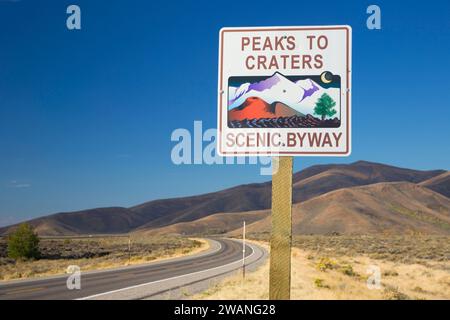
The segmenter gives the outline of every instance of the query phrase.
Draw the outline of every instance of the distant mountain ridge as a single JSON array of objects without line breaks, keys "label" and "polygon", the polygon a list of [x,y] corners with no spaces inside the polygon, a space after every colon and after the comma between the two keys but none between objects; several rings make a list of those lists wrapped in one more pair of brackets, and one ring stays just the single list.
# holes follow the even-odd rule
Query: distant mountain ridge
[{"label": "distant mountain ridge", "polygon": [[[292,229],[294,235],[305,234],[320,234],[324,235],[337,234],[387,234],[392,235],[419,234],[450,235],[450,199],[420,185],[408,182],[383,182],[369,185],[338,189],[314,198],[293,205],[293,222]],[[247,226],[247,232],[252,233],[270,232],[271,218],[268,211],[265,218],[252,223]],[[236,235],[241,233],[240,228],[230,233]]]},{"label": "distant mountain ridge", "polygon": [[[194,196],[150,201],[130,208],[117,207],[101,208],[65,213],[59,213],[34,219],[29,221],[41,235],[53,236],[58,235],[94,234],[138,232],[146,232],[172,226],[172,230],[180,230],[180,225],[186,229],[195,230],[192,224],[203,226],[203,230],[208,230],[204,223],[208,218],[213,219],[217,229],[228,232],[233,225],[227,215],[240,218],[246,212],[253,212],[251,221],[255,223],[264,218],[264,214],[257,211],[270,209],[271,195],[271,182],[270,182],[241,185],[220,191]],[[414,185],[418,184],[427,198],[445,197],[448,184],[448,172],[443,170],[436,170],[426,171],[406,169],[382,164],[363,161],[359,161],[351,164],[336,164],[312,166],[294,174],[293,179],[293,202],[298,203],[313,199],[317,201],[320,197],[336,190],[348,190],[353,188],[381,183],[404,182]],[[6,233],[10,227],[0,228],[0,233]],[[443,196],[439,195],[439,191],[443,192]],[[434,203],[431,199],[426,201]],[[222,221],[228,221],[225,225]]]},{"label": "distant mountain ridge", "polygon": [[447,171],[437,176],[431,178],[420,183],[420,185],[424,186],[443,195],[447,197],[450,197],[450,172]]},{"label": "distant mountain ridge", "polygon": [[[407,234],[450,235],[450,199],[420,185],[408,182],[383,182],[369,185],[338,189],[293,205],[292,212],[292,230],[294,235],[315,234],[327,235],[336,234],[366,234],[403,235]],[[246,220],[248,233],[269,233],[271,228],[271,220],[270,209],[235,213],[221,213],[212,215],[190,222],[179,223],[159,228],[142,231],[148,235],[179,234],[185,235],[206,233],[210,230],[225,233],[232,236],[242,236],[242,221]]]}]

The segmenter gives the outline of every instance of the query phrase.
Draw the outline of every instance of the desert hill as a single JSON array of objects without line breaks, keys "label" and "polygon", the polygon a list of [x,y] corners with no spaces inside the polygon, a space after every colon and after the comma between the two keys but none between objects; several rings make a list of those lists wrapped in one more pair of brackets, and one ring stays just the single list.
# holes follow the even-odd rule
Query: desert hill
[{"label": "desert hill", "polygon": [[182,222],[159,228],[147,229],[140,229],[136,232],[142,232],[148,235],[165,235],[169,234],[184,235],[218,234],[222,234],[241,228],[244,220],[249,224],[264,219],[270,214],[270,210],[265,210],[225,213],[219,213],[211,215],[189,222]]},{"label": "desert hill", "polygon": [[[365,186],[340,189],[324,194],[301,203],[293,204],[293,235],[308,234],[430,234],[450,235],[450,199],[422,186],[407,182],[391,182],[389,183],[378,183]],[[221,227],[215,231],[228,232],[232,235],[240,235],[243,219],[247,224],[247,233],[260,233],[269,232],[271,223],[270,210],[261,210],[240,213],[216,214],[194,221],[151,230],[147,233],[154,234],[176,233],[181,234],[201,234],[208,230],[208,225]],[[263,217],[254,222],[258,217]]]},{"label": "desert hill", "polygon": [[[450,235],[450,199],[429,189],[416,184],[405,182],[396,182],[392,183],[379,183],[367,186],[348,188],[333,191],[293,206],[293,234],[417,234],[435,234]],[[270,228],[270,214],[264,219],[251,224],[247,228],[248,232],[268,232]]]},{"label": "desert hill", "polygon": [[349,187],[366,185],[381,182],[391,182],[402,181],[416,183],[422,182],[446,172],[442,170],[423,171],[400,168],[383,164],[364,161],[360,161],[347,165],[349,164],[327,165],[322,165],[314,166],[294,174],[293,181],[293,203],[307,200],[314,197],[337,189]]},{"label": "desert hill", "polygon": [[450,172],[446,172],[434,177],[424,181],[419,184],[439,193],[447,197],[450,197]]},{"label": "desert hill", "polygon": [[[213,193],[191,197],[151,201],[129,209],[151,218],[143,228],[154,228],[181,222],[192,221],[211,214],[223,212],[243,212],[270,208],[271,200],[271,182],[267,182],[240,186]],[[424,181],[446,172],[442,170],[423,171],[407,169],[381,164],[361,161],[350,164],[337,164],[312,166],[293,175],[293,203],[307,200],[316,196],[341,188],[365,185],[380,182],[386,182],[403,181],[416,183]]]},{"label": "desert hill", "polygon": [[[123,233],[140,230],[149,230],[168,226],[172,226],[172,231],[192,227],[182,223],[195,221],[196,225],[204,229],[205,223],[210,223],[220,230],[224,220],[228,221],[226,231],[232,224],[227,215],[231,213],[242,213],[266,209],[270,208],[271,196],[271,181],[267,182],[242,185],[220,191],[194,196],[150,201],[130,208],[117,207],[92,209],[74,212],[59,213],[46,216],[29,221],[41,235],[88,234]],[[336,190],[368,185],[381,182],[401,182],[420,183],[423,190],[429,189],[444,192],[448,189],[448,172],[441,170],[423,171],[400,168],[383,164],[361,161],[350,164],[336,164],[312,166],[296,173],[293,178],[293,203],[309,200]],[[0,228],[0,234],[8,232],[9,227]],[[211,221],[202,219],[217,214],[222,214],[211,218]],[[261,217],[260,213],[253,216]]]},{"label": "desert hill", "polygon": [[66,212],[54,214],[29,221],[35,228],[35,231],[39,234],[49,236],[74,235],[85,234],[102,234],[125,233],[139,226],[145,222],[137,213],[125,208],[119,207],[109,207],[107,208],[100,208],[71,212]]}]

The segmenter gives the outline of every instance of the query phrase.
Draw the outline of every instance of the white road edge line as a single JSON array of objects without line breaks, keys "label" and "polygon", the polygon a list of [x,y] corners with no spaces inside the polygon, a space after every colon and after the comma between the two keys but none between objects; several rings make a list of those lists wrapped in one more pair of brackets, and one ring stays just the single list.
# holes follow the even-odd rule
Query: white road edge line
[{"label": "white road edge line", "polygon": [[[170,263],[174,261],[180,261],[195,257],[201,256],[213,253],[221,250],[222,246],[218,241],[211,239],[207,239],[214,241],[219,245],[217,249],[213,249],[212,251],[208,251],[209,249],[203,252],[199,252],[195,254],[184,256],[169,258],[140,264],[117,267],[108,269],[98,270],[93,270],[83,271],[81,275],[92,275],[102,273],[116,272],[117,271],[145,268],[149,266],[152,266]],[[68,274],[55,274],[57,275],[44,276],[35,278],[25,279],[3,280],[0,281],[0,287],[9,285],[30,283],[37,282],[41,282],[49,280],[62,279],[67,279]]]},{"label": "white road edge line", "polygon": [[[175,279],[193,275],[213,270],[226,267],[233,264],[240,263],[241,263],[241,258],[240,258],[236,261],[232,262],[225,265],[220,266],[191,273],[181,275],[173,277],[162,279],[150,282],[132,286],[106,292],[75,299],[76,300],[86,300],[105,295],[110,294],[111,294],[123,291],[133,289],[152,284],[161,282]],[[252,251],[252,253],[247,257],[245,258],[249,259],[252,255],[253,256],[255,252],[252,245],[249,245]]]}]

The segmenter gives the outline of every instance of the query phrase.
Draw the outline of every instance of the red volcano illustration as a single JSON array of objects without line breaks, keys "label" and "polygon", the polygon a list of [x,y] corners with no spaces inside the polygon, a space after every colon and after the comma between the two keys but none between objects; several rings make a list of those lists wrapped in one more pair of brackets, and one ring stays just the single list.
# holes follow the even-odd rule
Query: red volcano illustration
[{"label": "red volcano illustration", "polygon": [[250,97],[245,100],[243,104],[233,109],[228,112],[228,121],[240,121],[246,119],[252,119],[273,118],[297,116],[304,116],[304,115],[290,107],[280,102],[276,102],[269,104],[260,98],[256,97]]}]

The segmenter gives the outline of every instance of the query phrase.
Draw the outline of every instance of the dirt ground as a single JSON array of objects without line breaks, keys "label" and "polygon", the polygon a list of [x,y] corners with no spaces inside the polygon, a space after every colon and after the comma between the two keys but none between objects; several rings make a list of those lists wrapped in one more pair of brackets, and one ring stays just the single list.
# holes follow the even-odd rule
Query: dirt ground
[{"label": "dirt ground", "polygon": [[35,277],[65,273],[68,265],[77,265],[83,270],[97,270],[142,263],[194,253],[207,249],[208,243],[201,239],[190,239],[178,237],[131,237],[131,250],[129,251],[128,237],[110,237],[105,237],[62,239],[41,239],[40,246],[41,258],[33,261],[15,261],[7,257],[7,244],[5,239],[0,240],[0,280],[6,280]]},{"label": "dirt ground", "polygon": [[[450,299],[450,237],[395,238],[371,237],[347,237],[304,236],[293,238],[295,246],[292,251],[291,299],[437,299]],[[268,299],[269,295],[269,261],[255,272],[247,274],[244,282],[241,275],[233,276],[204,292],[191,298],[196,299]],[[264,241],[255,241],[259,243],[268,249],[268,243]]]}]

